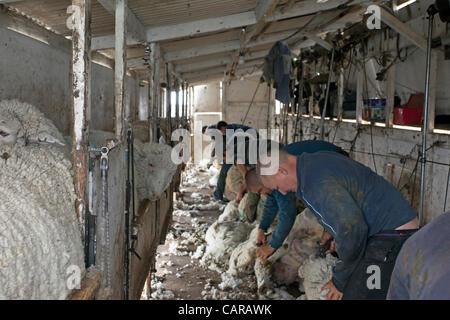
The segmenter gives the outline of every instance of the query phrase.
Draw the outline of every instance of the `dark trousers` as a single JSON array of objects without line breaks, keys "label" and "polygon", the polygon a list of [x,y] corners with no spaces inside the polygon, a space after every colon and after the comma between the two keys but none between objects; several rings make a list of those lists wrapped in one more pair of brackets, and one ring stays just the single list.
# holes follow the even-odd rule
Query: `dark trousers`
[{"label": "dark trousers", "polygon": [[225,186],[227,174],[228,170],[231,168],[232,164],[226,164],[224,163],[220,171],[215,192],[214,192],[213,196],[215,200],[223,200],[223,195],[225,190]]},{"label": "dark trousers", "polygon": [[385,300],[389,287],[391,275],[395,264],[396,259],[403,244],[417,229],[412,230],[387,230],[371,236],[368,240],[365,252],[361,260],[353,272],[344,289],[343,296],[343,300]]}]

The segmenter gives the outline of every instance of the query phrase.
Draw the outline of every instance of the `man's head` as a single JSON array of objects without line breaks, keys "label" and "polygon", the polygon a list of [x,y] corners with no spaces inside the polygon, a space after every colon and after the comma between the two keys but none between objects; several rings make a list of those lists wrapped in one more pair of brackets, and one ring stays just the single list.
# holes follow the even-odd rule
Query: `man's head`
[{"label": "man's head", "polygon": [[297,157],[292,155],[281,149],[278,143],[274,141],[267,141],[266,145],[262,144],[260,147],[257,171],[260,180],[265,187],[271,190],[277,190],[283,194],[291,191],[295,192],[297,189],[297,176],[296,163]]},{"label": "man's head", "polygon": [[219,121],[217,124],[217,128],[224,136],[226,133],[226,129],[228,124],[224,121]]},{"label": "man's head", "polygon": [[272,193],[271,192],[271,190],[264,186],[260,179],[259,175],[257,174],[256,169],[252,169],[247,172],[245,179],[248,190],[254,193],[263,194],[263,195]]}]

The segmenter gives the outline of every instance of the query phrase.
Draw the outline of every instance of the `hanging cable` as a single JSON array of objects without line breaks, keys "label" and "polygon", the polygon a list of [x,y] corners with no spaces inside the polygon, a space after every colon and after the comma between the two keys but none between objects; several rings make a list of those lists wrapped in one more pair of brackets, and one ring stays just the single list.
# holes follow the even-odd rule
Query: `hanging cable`
[{"label": "hanging cable", "polygon": [[443,212],[446,212],[446,207],[448,192],[449,187],[450,173],[450,165],[449,165],[447,178],[446,189],[446,190],[444,198],[444,205]]},{"label": "hanging cable", "polygon": [[250,110],[254,100],[259,87],[262,82],[260,81],[259,81],[254,93],[251,101],[249,105],[246,113],[244,117],[241,121],[241,122],[243,125],[245,121]]},{"label": "hanging cable", "polygon": [[372,125],[368,126],[370,127],[370,131],[371,143],[371,148],[373,161],[375,172],[377,173],[376,161],[375,160],[374,149],[373,138],[372,129]]}]

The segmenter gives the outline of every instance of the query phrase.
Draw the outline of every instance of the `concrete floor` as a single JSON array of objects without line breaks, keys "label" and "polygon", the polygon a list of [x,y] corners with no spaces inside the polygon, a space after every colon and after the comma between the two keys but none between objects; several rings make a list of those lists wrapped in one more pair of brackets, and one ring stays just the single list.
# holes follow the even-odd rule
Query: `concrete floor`
[{"label": "concrete floor", "polygon": [[[163,283],[166,290],[172,291],[174,296],[161,294],[151,299],[175,299],[198,300],[205,299],[201,292],[205,290],[205,286],[216,287],[221,281],[221,277],[219,273],[201,266],[198,259],[194,259],[187,255],[178,255],[173,253],[170,249],[172,247],[179,247],[185,238],[180,235],[186,232],[190,234],[196,232],[195,228],[192,224],[192,218],[197,218],[197,224],[202,225],[205,231],[212,223],[214,223],[222,212],[220,209],[215,210],[204,210],[191,213],[191,217],[183,216],[174,214],[172,223],[164,245],[158,247],[155,267],[156,271],[152,276],[153,279]],[[214,191],[214,187],[205,188],[211,177],[209,173],[204,170],[200,170],[196,176],[199,183],[194,186],[181,187],[182,192],[176,195],[177,199],[188,205],[206,204],[211,203],[212,195]],[[195,244],[185,244],[186,252],[195,252],[197,247]],[[201,199],[197,197],[191,197],[193,193],[201,194]]]}]

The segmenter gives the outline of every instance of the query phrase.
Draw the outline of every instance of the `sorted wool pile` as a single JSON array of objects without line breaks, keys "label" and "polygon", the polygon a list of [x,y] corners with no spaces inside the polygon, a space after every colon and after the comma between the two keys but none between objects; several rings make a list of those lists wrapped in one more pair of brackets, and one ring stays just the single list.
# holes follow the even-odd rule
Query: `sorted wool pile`
[{"label": "sorted wool pile", "polygon": [[60,145],[63,138],[54,125],[33,106],[13,100],[0,102],[1,137],[9,138],[0,141],[0,175],[2,179],[0,186],[0,269],[0,299],[65,299],[70,291],[66,282],[73,271],[79,269],[81,277],[84,273],[84,255],[80,232],[74,206],[75,196],[71,171],[72,167],[71,161],[66,158],[65,148]]},{"label": "sorted wool pile", "polygon": [[139,204],[143,199],[158,200],[161,195],[169,186],[176,171],[178,166],[171,159],[171,155],[172,149],[169,145],[157,143],[144,143],[137,139],[134,142],[135,151],[134,154],[135,158],[136,180],[136,187]]},{"label": "sorted wool pile", "polygon": [[335,265],[338,259],[328,253],[325,258],[320,258],[313,254],[307,260],[303,262],[298,270],[299,277],[303,279],[303,286],[305,294],[300,298],[307,300],[325,300],[327,290],[322,291],[321,289],[325,284],[331,280],[332,276],[332,269]]}]

